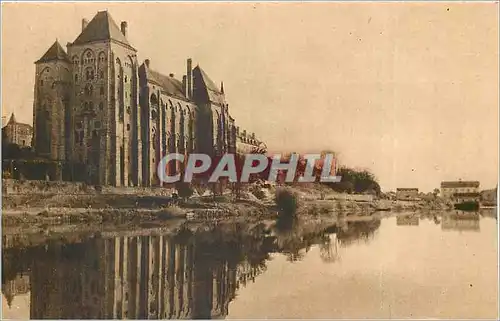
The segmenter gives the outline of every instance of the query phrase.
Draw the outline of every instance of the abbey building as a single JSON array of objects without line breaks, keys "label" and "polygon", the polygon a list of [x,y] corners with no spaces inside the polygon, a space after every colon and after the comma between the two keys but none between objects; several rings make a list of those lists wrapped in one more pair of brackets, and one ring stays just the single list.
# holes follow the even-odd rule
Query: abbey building
[{"label": "abbey building", "polygon": [[[157,164],[166,153],[175,153],[189,154],[194,152],[218,155],[225,153],[247,152],[253,148],[263,150],[266,146],[252,134],[238,128],[230,114],[230,109],[225,97],[223,85],[217,86],[199,66],[192,67],[192,59],[187,59],[186,73],[180,81],[172,74],[166,75],[154,70],[154,65],[147,59],[140,65],[137,56],[137,50],[127,41],[127,23],[123,22],[118,26],[107,11],[101,11],[89,22],[82,20],[82,30],[74,42],[67,44],[67,51],[56,41],[36,63],[36,79],[34,91],[33,126],[33,145],[38,155],[63,164],[51,174],[53,178],[74,180],[83,176],[86,181],[98,185],[129,186],[154,186],[160,184],[156,172]],[[168,171],[182,171],[183,165],[171,163]]]}]

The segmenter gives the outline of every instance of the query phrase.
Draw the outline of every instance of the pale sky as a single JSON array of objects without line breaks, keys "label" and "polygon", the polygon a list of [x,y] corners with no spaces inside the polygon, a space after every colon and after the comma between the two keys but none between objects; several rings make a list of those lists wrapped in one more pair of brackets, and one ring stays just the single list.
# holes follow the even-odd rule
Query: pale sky
[{"label": "pale sky", "polygon": [[493,188],[497,185],[498,167],[498,3],[331,3],[99,3],[69,4],[2,3],[2,115],[7,116],[14,111],[18,121],[32,123],[34,64],[57,38],[63,46],[75,40],[81,30],[81,18],[91,19],[99,10],[108,10],[118,26],[122,20],[128,21],[128,41],[137,49],[140,62],[149,57],[152,68],[165,74],[174,73],[178,79],[185,73],[185,60],[190,57],[204,69],[216,83],[223,82],[231,113],[239,126],[253,132],[267,143],[270,151],[316,152],[325,149],[339,151],[341,164],[369,169],[376,175],[385,191],[401,187],[417,187],[424,191],[432,191],[443,180],[469,179],[480,180],[482,188]]}]

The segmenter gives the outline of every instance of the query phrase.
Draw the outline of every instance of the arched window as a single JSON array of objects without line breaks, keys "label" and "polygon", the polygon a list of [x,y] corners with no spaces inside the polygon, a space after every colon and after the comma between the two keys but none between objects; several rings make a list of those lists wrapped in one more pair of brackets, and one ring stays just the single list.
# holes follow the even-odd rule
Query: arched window
[{"label": "arched window", "polygon": [[104,107],[104,106],[103,102],[100,102],[99,105],[99,109],[102,111]]},{"label": "arched window", "polygon": [[99,54],[99,58],[98,59],[100,63],[102,63],[106,61],[106,54],[104,52],[100,52]]},{"label": "arched window", "polygon": [[152,129],[152,147],[154,151],[156,148],[156,142],[157,138],[156,129],[154,126]]},{"label": "arched window", "polygon": [[82,56],[83,63],[85,64],[85,65],[94,63],[95,61],[95,57],[93,51],[89,49],[88,49],[86,50],[85,50]]},{"label": "arched window", "polygon": [[86,78],[87,82],[89,80],[93,80],[94,78],[94,69],[92,67],[88,67],[87,69],[86,67]]},{"label": "arched window", "polygon": [[152,94],[150,98],[150,104],[155,106],[158,105],[158,97],[157,99],[156,95]]}]

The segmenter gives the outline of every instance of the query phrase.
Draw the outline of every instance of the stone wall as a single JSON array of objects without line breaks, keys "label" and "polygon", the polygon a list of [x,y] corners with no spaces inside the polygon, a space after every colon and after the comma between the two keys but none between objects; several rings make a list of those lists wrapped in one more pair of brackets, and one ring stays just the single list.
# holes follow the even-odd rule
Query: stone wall
[{"label": "stone wall", "polygon": [[113,194],[155,195],[162,196],[170,196],[174,189],[161,187],[152,188],[132,187],[120,187],[104,186],[100,188],[83,183],[77,182],[51,181],[24,180],[6,179],[2,179],[2,195],[23,195],[58,194]]},{"label": "stone wall", "polygon": [[359,202],[371,202],[374,200],[374,196],[372,195],[352,194],[337,194],[339,195],[335,195],[335,199],[338,200],[352,201]]}]

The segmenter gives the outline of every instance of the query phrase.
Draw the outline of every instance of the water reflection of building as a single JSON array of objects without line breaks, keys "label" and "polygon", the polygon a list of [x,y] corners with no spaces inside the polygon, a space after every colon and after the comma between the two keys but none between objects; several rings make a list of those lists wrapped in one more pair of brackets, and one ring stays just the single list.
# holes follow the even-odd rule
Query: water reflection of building
[{"label": "water reflection of building", "polygon": [[269,253],[288,253],[292,256],[316,244],[320,244],[323,261],[334,262],[339,260],[338,248],[360,241],[369,241],[380,225],[379,219],[363,222],[346,222],[345,230],[333,225],[325,229],[298,232],[294,227],[289,233],[282,231],[281,237],[286,236],[286,242],[280,243],[275,236],[242,232],[239,228],[230,231],[217,229],[213,232],[190,233],[171,235],[140,236],[132,234],[117,237],[104,233],[98,238],[88,239],[81,243],[67,244],[52,241],[45,245],[23,249],[16,247],[6,249],[2,261],[4,285],[22,272],[29,271],[30,293],[30,317],[34,319],[81,319],[85,318],[100,319],[122,318],[139,319],[197,319],[224,318],[228,313],[229,303],[234,299],[237,290],[255,280],[265,269],[265,263],[269,258]]},{"label": "water reflection of building", "polygon": [[442,230],[447,230],[470,231],[476,231],[476,232],[480,231],[480,223],[479,219],[458,219],[450,217],[443,217],[442,219],[441,226]]},{"label": "water reflection of building", "polygon": [[398,216],[396,220],[397,225],[400,226],[418,226],[419,224],[419,217],[417,216]]},{"label": "water reflection of building", "polygon": [[30,263],[31,276],[30,313],[31,318],[40,319],[50,318],[55,319],[83,318],[104,319],[122,318],[141,319],[158,319],[219,318],[227,315],[229,303],[235,296],[236,290],[250,280],[254,279],[263,270],[245,260],[238,262],[205,255],[205,245],[198,244],[195,237],[188,241],[177,241],[174,236],[160,235],[156,236],[135,236],[91,239],[87,242],[79,244],[51,244],[47,249],[39,247],[39,252]]},{"label": "water reflection of building", "polygon": [[25,294],[29,292],[30,288],[30,280],[29,275],[20,273],[14,279],[8,280],[2,286],[2,291],[6,298],[9,308],[11,305],[14,297],[17,295]]}]

